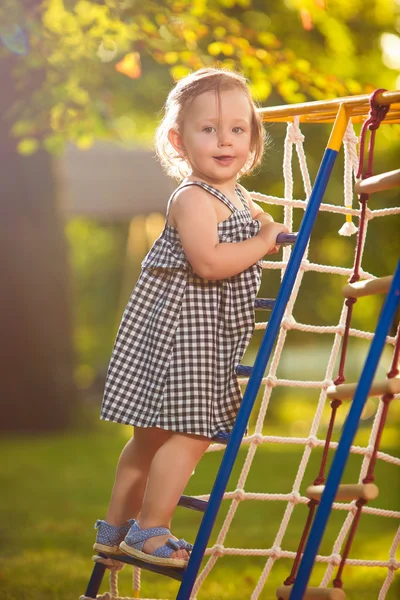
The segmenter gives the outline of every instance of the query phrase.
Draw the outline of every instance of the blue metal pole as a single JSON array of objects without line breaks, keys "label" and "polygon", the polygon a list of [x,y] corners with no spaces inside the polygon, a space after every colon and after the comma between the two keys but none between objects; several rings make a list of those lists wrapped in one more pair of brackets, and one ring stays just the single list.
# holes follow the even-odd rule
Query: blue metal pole
[{"label": "blue metal pole", "polygon": [[256,358],[251,376],[245,391],[242,403],[237,416],[230,440],[224,454],[196,540],[184,577],[177,596],[176,600],[189,600],[204,554],[238,451],[268,362],[278,333],[283,315],[288,301],[312,230],[317,216],[318,212],[338,151],[328,147],[325,151],[310,199],[298,233],[297,240],[295,244],[276,299],[275,304]]},{"label": "blue metal pole", "polygon": [[400,299],[400,262],[399,260],[392,284],[385,301],[376,330],[353,401],[343,428],[342,435],[337,448],[321,499],[309,536],[289,600],[302,600],[311,572],[331,509],[348,457],[350,450],[358,425],[376,370],[389,330],[390,326],[393,321]]}]

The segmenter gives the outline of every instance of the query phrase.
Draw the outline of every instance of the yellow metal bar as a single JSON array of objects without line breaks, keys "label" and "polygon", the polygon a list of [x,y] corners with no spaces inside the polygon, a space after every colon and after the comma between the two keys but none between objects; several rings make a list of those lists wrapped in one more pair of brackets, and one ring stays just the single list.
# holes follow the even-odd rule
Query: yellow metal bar
[{"label": "yellow metal bar", "polygon": [[346,107],[342,104],[339,108],[337,115],[327,146],[328,149],[334,150],[338,152],[340,149],[344,135],[346,131],[347,126],[349,119],[349,115],[347,114]]},{"label": "yellow metal bar", "polygon": [[[345,106],[349,115],[367,116],[369,111],[369,102],[370,96],[366,94],[367,95],[351,96],[324,101],[318,101],[273,107],[262,108],[258,110],[265,122],[290,121],[292,117],[296,116],[300,117],[300,121],[308,121],[312,122],[312,119],[322,115],[331,122],[334,121],[337,111],[341,105]],[[400,122],[400,103],[400,90],[388,91],[377,95],[376,99],[379,104],[391,105],[387,118],[392,112],[396,112],[396,121]]]},{"label": "yellow metal bar", "polygon": [[[325,123],[329,124],[334,122],[337,114],[336,112],[334,113],[329,113],[321,114],[315,113],[308,115],[298,115],[299,121],[301,123]],[[381,125],[392,123],[400,123],[400,110],[394,110],[390,109]],[[269,122],[276,123],[280,122],[285,123],[294,121],[295,116],[272,117],[265,119],[264,122]],[[350,114],[353,124],[362,123],[366,120],[368,114],[362,113],[358,114],[351,111]]]}]

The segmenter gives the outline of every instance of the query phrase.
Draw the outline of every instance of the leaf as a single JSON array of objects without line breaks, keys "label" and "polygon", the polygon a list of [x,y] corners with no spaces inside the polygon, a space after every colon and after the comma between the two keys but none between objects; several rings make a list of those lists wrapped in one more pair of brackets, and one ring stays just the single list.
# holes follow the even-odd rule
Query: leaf
[{"label": "leaf", "polygon": [[44,25],[50,32],[61,34],[63,31],[63,27],[62,23],[65,12],[64,6],[62,0],[49,0],[48,7],[46,11],[44,11],[42,20]]},{"label": "leaf", "polygon": [[79,19],[82,24],[87,25],[93,23],[96,19],[96,9],[93,3],[86,0],[80,0],[75,4],[74,11],[78,15]]},{"label": "leaf", "polygon": [[12,127],[11,131],[14,136],[18,137],[27,135],[31,134],[35,131],[36,127],[35,123],[31,120],[19,119],[21,120],[16,121]]},{"label": "leaf", "polygon": [[262,79],[249,85],[250,90],[255,100],[259,102],[264,101],[268,98],[271,92],[272,87],[270,82],[266,79]]},{"label": "leaf", "polygon": [[81,149],[85,150],[89,148],[93,145],[94,141],[94,139],[93,135],[87,134],[78,137],[75,141],[76,146]]},{"label": "leaf", "polygon": [[246,25],[250,27],[256,31],[264,32],[271,27],[271,17],[264,12],[256,11],[247,11],[243,13],[243,20]]},{"label": "leaf", "polygon": [[26,156],[31,155],[35,153],[39,147],[39,143],[37,139],[33,138],[24,138],[19,142],[17,146],[17,150],[21,155],[25,155]]},{"label": "leaf", "polygon": [[176,81],[184,77],[190,73],[191,69],[182,65],[177,65],[177,66],[170,68],[170,72],[174,80]]},{"label": "leaf", "polygon": [[127,54],[120,62],[115,65],[115,69],[119,72],[125,75],[130,78],[135,79],[139,78],[141,75],[141,65],[140,54],[137,52]]},{"label": "leaf", "polygon": [[222,53],[222,44],[219,42],[214,42],[210,44],[209,44],[207,49],[209,54],[212,56],[216,56]]},{"label": "leaf", "polygon": [[219,26],[214,29],[214,34],[216,38],[223,38],[226,36],[227,32],[225,28],[220,26]]},{"label": "leaf", "polygon": [[177,62],[179,57],[177,52],[167,52],[164,57],[166,63],[169,64],[173,64]]}]

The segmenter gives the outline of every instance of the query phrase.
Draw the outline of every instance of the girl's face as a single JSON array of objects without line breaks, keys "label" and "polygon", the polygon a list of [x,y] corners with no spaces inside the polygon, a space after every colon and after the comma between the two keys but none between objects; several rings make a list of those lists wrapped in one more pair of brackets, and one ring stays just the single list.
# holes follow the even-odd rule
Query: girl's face
[{"label": "girl's face", "polygon": [[227,184],[235,182],[238,174],[248,159],[250,151],[252,114],[249,101],[245,94],[238,88],[221,91],[218,97],[215,91],[206,92],[196,97],[185,111],[181,131],[177,136],[178,144],[178,150],[185,158],[192,170],[191,176],[199,177],[211,183]]}]

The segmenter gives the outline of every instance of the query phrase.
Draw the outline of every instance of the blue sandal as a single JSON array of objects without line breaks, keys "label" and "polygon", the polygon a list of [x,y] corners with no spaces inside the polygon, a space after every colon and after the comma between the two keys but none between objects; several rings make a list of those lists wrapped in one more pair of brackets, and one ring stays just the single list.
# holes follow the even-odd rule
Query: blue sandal
[{"label": "blue sandal", "polygon": [[177,540],[169,538],[167,543],[158,548],[151,554],[146,553],[142,551],[145,541],[153,537],[164,535],[171,535],[170,530],[164,527],[158,527],[145,529],[141,529],[137,521],[131,520],[132,525],[124,541],[120,542],[120,549],[127,554],[133,557],[149,563],[164,566],[176,567],[181,568],[186,567],[188,559],[171,558],[172,553],[180,549],[186,550],[188,553],[194,547],[183,539]]},{"label": "blue sandal", "polygon": [[97,520],[94,527],[98,531],[95,544],[92,548],[98,552],[117,554],[122,554],[119,545],[124,539],[128,532],[133,522],[132,518],[123,525],[119,527],[110,524],[103,520]]}]

